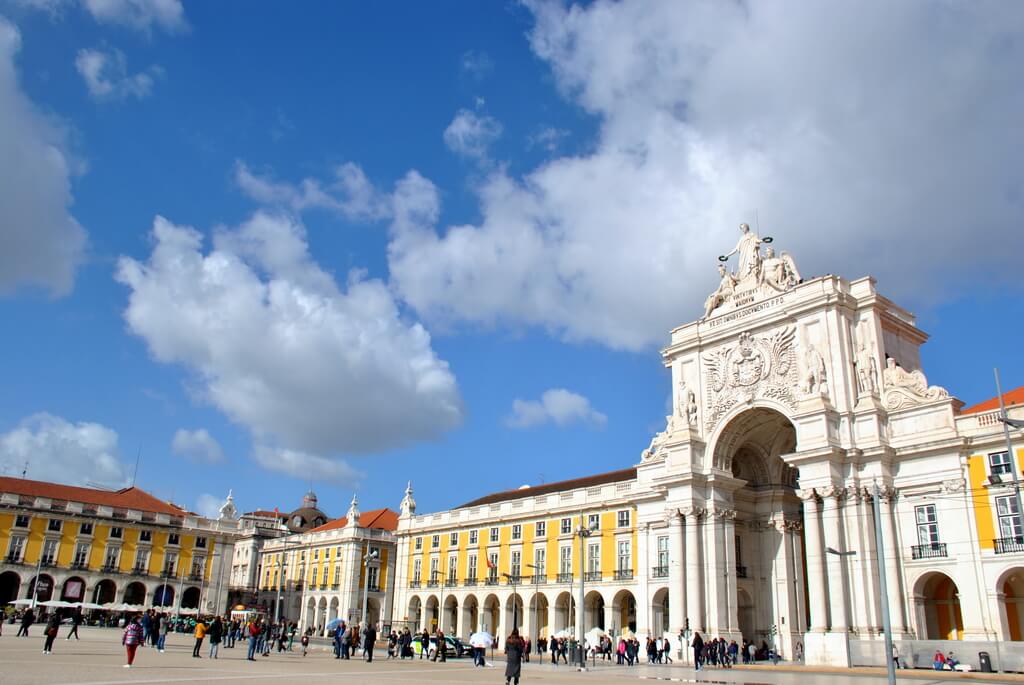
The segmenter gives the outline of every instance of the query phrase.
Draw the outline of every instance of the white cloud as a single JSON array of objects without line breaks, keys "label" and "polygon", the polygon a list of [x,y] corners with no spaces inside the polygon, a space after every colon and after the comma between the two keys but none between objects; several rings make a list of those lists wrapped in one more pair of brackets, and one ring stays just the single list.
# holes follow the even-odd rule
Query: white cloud
[{"label": "white cloud", "polygon": [[477,79],[481,79],[487,75],[493,70],[494,64],[490,56],[485,51],[469,50],[462,54],[460,61],[461,70],[465,73]]},{"label": "white cloud", "polygon": [[512,413],[506,420],[506,425],[515,428],[528,428],[550,423],[562,426],[577,422],[590,424],[596,427],[603,427],[607,421],[606,415],[594,409],[586,397],[562,388],[553,388],[544,392],[539,400],[530,400],[514,399],[512,407]]},{"label": "white cloud", "polygon": [[68,210],[73,201],[70,188],[69,162],[62,149],[62,134],[53,119],[40,113],[19,87],[14,58],[21,45],[20,35],[16,27],[0,17],[0,146],[3,161],[0,165],[0,294],[10,293],[20,286],[35,286],[47,289],[54,295],[67,294],[72,289],[76,270],[82,260],[86,242],[86,233]]},{"label": "white cloud", "polygon": [[142,99],[151,94],[154,78],[163,74],[162,68],[152,65],[147,71],[129,75],[125,55],[118,48],[107,51],[88,49],[80,49],[75,60],[75,66],[85,82],[91,96],[98,100],[124,99],[131,97]]},{"label": "white cloud", "polygon": [[254,451],[254,458],[262,467],[270,471],[278,472],[298,479],[329,482],[338,485],[350,485],[363,478],[364,474],[352,468],[346,461],[339,459],[331,459],[294,450],[258,446]]},{"label": "white cloud", "polygon": [[118,434],[113,430],[98,423],[84,422],[72,423],[63,418],[46,413],[39,413],[23,419],[16,428],[0,436],[0,463],[7,475],[19,474],[28,462],[27,478],[54,481],[77,485],[93,484],[121,488],[127,482],[126,469],[118,456]]},{"label": "white cloud", "polygon": [[716,256],[735,245],[740,221],[755,224],[795,257],[802,274],[876,275],[881,290],[914,306],[972,287],[1020,286],[1019,256],[1024,250],[1024,181],[1018,153],[1024,146],[1024,39],[1024,4],[996,7],[985,3],[870,2],[801,4],[694,2],[598,2],[589,4],[529,3],[537,19],[530,44],[551,67],[564,94],[596,117],[600,128],[588,154],[553,158],[521,178],[494,172],[479,189],[482,219],[477,225],[445,227],[426,222],[396,223],[389,253],[394,288],[428,321],[504,322],[544,327],[565,340],[596,341],[614,348],[645,349],[665,341],[671,327],[699,317],[702,299],[714,288]]},{"label": "white cloud", "polygon": [[[304,226],[285,216],[259,212],[238,228],[216,230],[213,250],[204,255],[200,233],[157,216],[153,229],[154,249],[146,263],[122,256],[116,278],[132,290],[125,316],[131,331],[145,340],[157,361],[182,364],[194,373],[205,399],[251,431],[258,446],[278,449],[286,464],[297,464],[303,452],[317,459],[345,454],[372,453],[435,438],[461,423],[463,410],[453,373],[431,348],[430,336],[421,325],[404,321],[386,285],[351,274],[344,290],[309,257]],[[259,463],[277,463],[268,456]]]},{"label": "white cloud", "polygon": [[235,180],[244,193],[252,199],[264,205],[286,208],[297,213],[312,209],[321,209],[335,212],[349,220],[377,220],[389,216],[389,202],[387,197],[379,193],[358,165],[347,162],[334,168],[334,178],[326,184],[316,179],[305,178],[298,185],[274,180],[267,175],[253,173],[244,162],[237,161],[235,171]]},{"label": "white cloud", "polygon": [[503,130],[500,122],[488,115],[480,115],[468,109],[460,109],[443,133],[444,142],[453,151],[461,156],[480,160],[487,159],[489,146],[499,138]]},{"label": "white cloud", "polygon": [[220,515],[220,509],[224,500],[214,495],[207,493],[202,493],[197,498],[195,511],[202,516],[214,519],[218,519]]},{"label": "white cloud", "polygon": [[97,22],[125,26],[148,34],[155,26],[171,33],[187,30],[188,26],[181,1],[177,0],[84,0],[84,5]]},{"label": "white cloud", "polygon": [[567,137],[570,133],[567,129],[563,129],[552,126],[543,126],[534,133],[529,136],[527,142],[529,147],[540,147],[550,153],[555,152],[560,145],[562,140]]},{"label": "white cloud", "polygon": [[222,448],[216,439],[211,436],[207,430],[203,429],[192,430],[180,429],[175,432],[172,441],[172,451],[176,454],[198,462],[217,463],[225,461],[225,456]]}]

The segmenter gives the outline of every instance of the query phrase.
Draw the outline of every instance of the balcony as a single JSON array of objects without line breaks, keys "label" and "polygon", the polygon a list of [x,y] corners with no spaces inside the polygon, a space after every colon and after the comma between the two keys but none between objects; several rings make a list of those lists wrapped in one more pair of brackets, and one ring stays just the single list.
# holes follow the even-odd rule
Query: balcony
[{"label": "balcony", "polygon": [[929,544],[912,546],[912,559],[916,560],[919,559],[942,558],[947,557],[947,547],[946,543],[931,543]]},{"label": "balcony", "polygon": [[667,578],[669,574],[668,566],[657,566],[652,568],[652,578]]},{"label": "balcony", "polygon": [[23,563],[20,555],[13,554],[5,557],[4,559],[4,563],[11,564],[19,564]]},{"label": "balcony", "polygon": [[172,578],[176,578],[176,572],[174,568],[166,568],[160,573],[160,577],[167,579]]},{"label": "balcony", "polygon": [[320,591],[324,591],[328,589],[328,584],[326,583],[321,583],[319,587]]},{"label": "balcony", "polygon": [[602,579],[602,571],[588,571],[585,573],[584,580],[587,582],[600,582]]},{"label": "balcony", "polygon": [[1024,552],[1024,536],[1017,536],[1015,537],[1007,537],[994,540],[996,554],[1015,553]]},{"label": "balcony", "polygon": [[631,580],[633,579],[633,569],[617,569],[614,573],[614,579],[618,581]]},{"label": "balcony", "polygon": [[332,583],[330,587],[331,590],[334,591],[338,590],[340,588],[340,584],[338,583]]},{"label": "balcony", "polygon": [[507,584],[518,585],[522,583],[522,576],[519,574],[510,574],[506,576]]},{"label": "balcony", "polygon": [[188,575],[188,580],[196,582],[201,582],[203,579],[203,575],[200,573],[192,573]]},{"label": "balcony", "polygon": [[547,584],[547,578],[546,574],[534,574],[531,578],[531,582],[534,584]]},{"label": "balcony", "polygon": [[484,582],[485,582],[485,585],[491,586],[495,586],[498,585],[498,578],[496,577],[487,577]]},{"label": "balcony", "polygon": [[56,559],[52,557],[48,558],[44,558],[39,562],[39,566],[43,568],[52,568],[57,566]]},{"label": "balcony", "polygon": [[440,584],[436,581],[429,581],[425,584],[427,588],[437,588]]},{"label": "balcony", "polygon": [[456,576],[449,576],[445,582],[448,587],[456,587],[458,584],[458,580]]},{"label": "balcony", "polygon": [[409,585],[410,589],[416,589],[420,588],[421,584],[419,580],[412,580]]},{"label": "balcony", "polygon": [[478,580],[475,578],[465,578],[462,584],[466,587],[474,587],[478,584]]},{"label": "balcony", "polygon": [[736,574],[737,578],[747,578],[747,566],[737,565],[736,568]]},{"label": "balcony", "polygon": [[80,570],[88,570],[88,565],[87,561],[73,561],[70,567],[71,569]]},{"label": "balcony", "polygon": [[101,568],[101,573],[120,573],[119,567],[115,565],[108,564],[104,564]]},{"label": "balcony", "polygon": [[149,575],[148,568],[139,566],[135,566],[131,571],[131,575],[138,576],[145,576]]},{"label": "balcony", "polygon": [[557,583],[573,583],[573,573],[559,573],[557,576]]},{"label": "balcony", "polygon": [[381,590],[379,584],[372,584],[368,586],[367,591],[373,593],[377,593],[381,592]]}]

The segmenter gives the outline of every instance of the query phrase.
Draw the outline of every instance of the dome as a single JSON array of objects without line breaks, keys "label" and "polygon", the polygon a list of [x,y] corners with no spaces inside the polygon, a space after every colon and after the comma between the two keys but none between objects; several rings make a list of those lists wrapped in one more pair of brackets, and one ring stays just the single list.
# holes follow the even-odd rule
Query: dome
[{"label": "dome", "polygon": [[317,508],[317,498],[314,492],[310,489],[303,498],[302,506],[289,514],[286,523],[289,530],[294,533],[304,532],[307,530],[320,526],[328,522],[329,518],[322,511]]}]

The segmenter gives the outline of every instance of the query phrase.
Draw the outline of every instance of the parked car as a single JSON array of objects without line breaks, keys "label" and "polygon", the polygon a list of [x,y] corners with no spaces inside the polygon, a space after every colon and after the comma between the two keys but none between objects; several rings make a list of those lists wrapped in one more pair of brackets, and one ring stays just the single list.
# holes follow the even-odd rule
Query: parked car
[{"label": "parked car", "polygon": [[[445,636],[445,640],[447,645],[447,656],[453,658],[471,657],[472,653],[472,648],[468,644],[464,643],[458,638],[449,636]],[[423,652],[422,635],[413,637],[412,646],[414,654],[418,655]],[[433,659],[435,653],[437,649],[435,636],[431,635],[429,638],[429,644],[427,654],[427,658]]]}]

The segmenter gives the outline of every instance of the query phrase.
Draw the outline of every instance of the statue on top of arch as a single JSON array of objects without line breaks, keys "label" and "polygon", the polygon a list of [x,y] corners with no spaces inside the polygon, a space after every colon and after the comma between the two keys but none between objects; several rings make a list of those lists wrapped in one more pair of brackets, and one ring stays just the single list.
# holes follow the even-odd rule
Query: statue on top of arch
[{"label": "statue on top of arch", "polygon": [[[708,318],[719,309],[741,307],[758,299],[787,291],[802,281],[792,256],[785,252],[776,255],[772,247],[767,247],[762,255],[761,244],[770,244],[773,240],[770,236],[761,237],[751,231],[748,224],[742,223],[739,227],[742,235],[733,250],[719,257],[718,269],[720,278],[719,286],[705,301],[704,319]],[[734,255],[738,258],[736,272],[729,272],[724,264]]]}]

